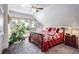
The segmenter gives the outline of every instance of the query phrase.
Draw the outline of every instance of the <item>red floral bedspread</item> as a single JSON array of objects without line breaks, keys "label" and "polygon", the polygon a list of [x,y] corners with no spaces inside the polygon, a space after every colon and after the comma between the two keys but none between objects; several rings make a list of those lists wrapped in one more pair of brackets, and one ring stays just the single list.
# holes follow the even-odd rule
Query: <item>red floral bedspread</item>
[{"label": "red floral bedspread", "polygon": [[[38,35],[36,34],[33,35],[32,40],[36,41],[35,43],[37,43],[38,45],[40,46],[42,42],[42,46],[41,47],[42,47],[42,51],[45,51],[48,50],[48,48],[49,48],[58,44],[64,40],[64,32],[63,29],[59,29],[57,30],[57,29],[55,29],[51,31],[50,29],[49,31],[43,30],[42,31],[36,32],[40,34],[42,34],[43,37],[43,41],[41,41],[41,36]],[[35,38],[35,40],[33,38]],[[35,37],[34,36],[35,36]],[[39,44],[38,44],[39,43]]]},{"label": "red floral bedspread", "polygon": [[44,51],[49,50],[47,49],[58,44],[64,40],[64,33],[65,32],[61,31],[57,33],[55,31],[51,32],[45,31],[44,30],[40,32],[43,36],[43,47]]}]

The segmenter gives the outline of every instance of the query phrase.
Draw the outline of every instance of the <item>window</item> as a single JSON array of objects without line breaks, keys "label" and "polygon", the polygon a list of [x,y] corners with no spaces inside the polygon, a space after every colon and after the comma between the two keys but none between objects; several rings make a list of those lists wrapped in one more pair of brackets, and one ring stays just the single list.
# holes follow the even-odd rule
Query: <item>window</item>
[{"label": "window", "polygon": [[34,28],[35,26],[35,22],[33,20],[31,25],[33,26],[30,27]]},{"label": "window", "polygon": [[0,9],[0,32],[3,32],[3,21],[4,23],[3,18],[3,13],[1,7]]},{"label": "window", "polygon": [[11,34],[14,29],[17,25],[18,24],[21,22],[23,22],[28,29],[30,28],[30,24],[29,20],[25,19],[15,18],[11,18],[10,22],[9,22],[8,26],[9,38]]}]

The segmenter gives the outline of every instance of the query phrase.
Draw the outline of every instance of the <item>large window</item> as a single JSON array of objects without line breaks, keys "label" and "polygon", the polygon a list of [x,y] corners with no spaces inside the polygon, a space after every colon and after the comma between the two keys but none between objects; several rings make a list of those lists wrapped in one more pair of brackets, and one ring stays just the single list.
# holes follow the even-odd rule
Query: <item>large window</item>
[{"label": "large window", "polygon": [[0,10],[0,32],[3,32],[3,15],[1,7]]},{"label": "large window", "polygon": [[12,32],[14,31],[16,27],[20,22],[25,24],[25,25],[27,29],[26,28],[26,32],[28,28],[29,29],[30,28],[30,24],[29,20],[25,19],[12,18],[11,19],[9,22],[8,27],[9,37],[10,37]]},{"label": "large window", "polygon": [[16,25],[20,22],[26,23],[25,24],[26,27],[30,25],[30,22],[28,20],[24,19],[12,18],[11,17],[11,21],[8,23],[10,24],[10,28],[13,29],[15,26],[16,28]]}]

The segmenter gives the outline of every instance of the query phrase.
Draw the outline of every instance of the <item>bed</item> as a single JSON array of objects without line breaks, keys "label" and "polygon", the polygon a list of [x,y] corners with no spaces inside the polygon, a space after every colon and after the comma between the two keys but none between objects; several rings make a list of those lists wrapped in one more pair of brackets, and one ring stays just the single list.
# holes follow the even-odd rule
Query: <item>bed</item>
[{"label": "bed", "polygon": [[48,27],[50,28],[46,28],[46,30],[42,30],[38,32],[31,32],[29,38],[29,42],[33,43],[39,47],[39,49],[40,47],[42,52],[43,50],[43,52],[48,50],[50,48],[59,44],[64,41],[64,28],[60,28]]}]

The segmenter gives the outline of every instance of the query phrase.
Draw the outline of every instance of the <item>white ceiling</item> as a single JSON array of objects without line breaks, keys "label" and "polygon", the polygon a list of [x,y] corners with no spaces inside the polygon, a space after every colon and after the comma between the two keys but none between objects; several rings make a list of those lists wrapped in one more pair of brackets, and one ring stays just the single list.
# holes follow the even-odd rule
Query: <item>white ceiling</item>
[{"label": "white ceiling", "polygon": [[[31,6],[32,8],[32,4],[9,4],[8,7],[9,10],[12,11],[13,11],[21,13],[33,15],[33,12]],[[49,4],[39,4],[38,3],[39,7],[45,8],[49,6]]]}]

